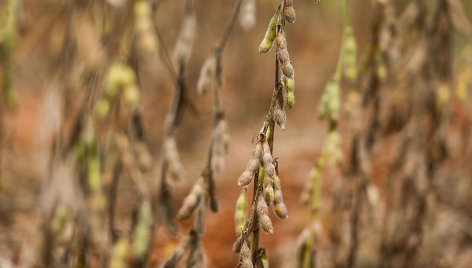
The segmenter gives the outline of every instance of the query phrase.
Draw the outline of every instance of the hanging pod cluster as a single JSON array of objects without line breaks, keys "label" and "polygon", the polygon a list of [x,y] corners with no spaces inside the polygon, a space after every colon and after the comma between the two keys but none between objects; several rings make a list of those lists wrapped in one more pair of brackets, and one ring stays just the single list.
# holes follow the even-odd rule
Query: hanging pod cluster
[{"label": "hanging pod cluster", "polygon": [[135,71],[129,66],[115,61],[109,68],[105,78],[105,88],[104,93],[95,105],[95,113],[99,119],[103,119],[109,114],[113,104],[115,101],[122,100],[127,107],[133,109],[138,104],[140,97],[140,92],[137,85]]},{"label": "hanging pod cluster", "polygon": [[277,57],[282,69],[282,84],[285,90],[286,96],[286,102],[288,107],[292,107],[295,101],[294,94],[294,70],[290,60],[290,56],[289,56],[285,34],[281,26],[279,24],[278,28],[279,28],[276,41],[277,47]]},{"label": "hanging pod cluster", "polygon": [[[294,79],[294,69],[291,63],[285,35],[285,21],[292,23],[295,19],[295,13],[292,6],[292,1],[284,1],[283,5],[279,7],[271,19],[265,35],[259,47],[259,53],[267,53],[271,48],[275,40],[277,48],[277,58],[282,70],[281,83],[285,92],[285,100],[288,107],[291,108],[295,102],[294,90],[295,86]],[[283,17],[281,16],[280,11],[282,7]],[[285,127],[278,122],[276,122],[283,128]]]},{"label": "hanging pod cluster", "polygon": [[[274,128],[275,122],[284,130],[286,121],[285,105],[292,107],[294,103],[294,70],[290,60],[285,33],[285,22],[293,23],[295,19],[295,13],[292,0],[283,0],[271,18],[265,35],[259,47],[259,53],[268,53],[275,42],[276,50],[275,56],[276,68],[275,86],[273,92],[270,108],[263,127],[258,136],[246,168],[238,178],[238,185],[244,187],[237,201],[235,214],[236,232],[239,236],[233,246],[233,252],[240,252],[240,262],[238,267],[268,267],[267,255],[264,249],[259,247],[259,228],[271,235],[274,231],[272,222],[268,215],[268,208],[271,204],[276,215],[283,219],[288,217],[287,208],[283,200],[281,185],[278,170],[278,163],[273,157],[272,150]],[[253,197],[248,216],[245,216],[247,193],[246,188],[254,179],[254,188]],[[253,234],[252,244],[248,242],[251,234]],[[251,248],[253,253],[251,257]]]},{"label": "hanging pod cluster", "polygon": [[275,168],[273,164],[273,160],[267,140],[263,134],[259,134],[258,141],[254,147],[246,168],[244,172],[239,176],[238,181],[238,186],[247,186],[252,180],[254,176],[256,171],[258,170],[260,166],[263,166],[264,170],[266,176],[273,178],[275,175]]},{"label": "hanging pod cluster", "polygon": [[253,203],[255,215],[249,217],[252,221],[256,217],[259,225],[267,234],[273,234],[273,225],[268,215],[268,206],[273,205],[274,211],[278,217],[283,219],[288,217],[287,209],[285,204],[283,198],[278,170],[276,161],[273,160],[269,145],[265,135],[259,134],[257,145],[255,145],[246,169],[239,178],[238,184],[244,187],[236,203],[235,222],[236,220],[236,233],[239,237],[233,246],[233,252],[241,252],[241,262],[244,267],[254,267],[249,265],[250,261],[250,255],[246,257],[247,235],[251,230],[252,223],[247,222],[245,213],[247,201],[247,190],[246,186],[257,176],[255,183],[261,188],[261,191],[257,190],[255,203]]},{"label": "hanging pod cluster", "polygon": [[260,226],[266,233],[273,234],[273,226],[268,214],[268,206],[272,204],[275,212],[277,216],[283,219],[288,217],[286,205],[284,204],[280,182],[278,174],[276,161],[273,159],[269,144],[265,135],[261,133],[258,138],[258,141],[254,147],[249,161],[245,170],[240,176],[238,180],[238,184],[244,187],[236,203],[236,211],[235,215],[236,227],[236,232],[239,236],[232,250],[238,253],[241,249],[241,242],[245,246],[244,237],[244,228],[248,227],[246,220],[245,214],[247,199],[247,193],[246,186],[254,179],[256,179],[255,183],[261,188],[261,192],[256,193],[257,197],[255,204],[255,212]]}]

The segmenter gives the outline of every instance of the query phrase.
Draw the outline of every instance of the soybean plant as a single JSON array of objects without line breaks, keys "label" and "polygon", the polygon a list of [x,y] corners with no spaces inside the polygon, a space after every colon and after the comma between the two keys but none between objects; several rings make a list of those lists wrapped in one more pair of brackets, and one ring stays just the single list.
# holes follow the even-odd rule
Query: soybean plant
[{"label": "soybean plant", "polygon": [[349,24],[347,9],[347,0],[341,0],[343,9],[343,34],[340,53],[335,73],[331,79],[325,86],[321,99],[318,112],[320,119],[326,119],[327,123],[328,131],[327,137],[319,159],[315,162],[314,166],[310,172],[309,178],[302,195],[302,201],[311,207],[311,222],[301,234],[300,241],[299,267],[307,268],[316,266],[316,256],[317,242],[320,238],[322,234],[322,226],[320,216],[322,180],[325,167],[340,167],[343,160],[341,145],[341,138],[337,128],[340,110],[341,94],[340,84],[343,77],[345,77],[352,81],[356,79],[357,72],[356,61],[356,43],[352,32],[352,28]]},{"label": "soybean plant", "polygon": [[[271,235],[274,231],[273,226],[268,214],[268,208],[271,204],[277,216],[283,219],[287,218],[288,214],[283,198],[278,169],[278,162],[273,156],[273,145],[276,123],[284,130],[286,121],[285,106],[292,107],[295,101],[294,94],[294,70],[290,60],[285,34],[286,23],[293,23],[295,19],[295,13],[292,0],[286,0],[281,2],[269,22],[268,28],[259,47],[259,53],[269,53],[275,41],[275,85],[273,90],[271,103],[264,123],[258,135],[245,171],[238,177],[238,185],[243,187],[237,202],[235,215],[237,239],[233,246],[233,251],[240,254],[239,267],[266,267],[268,261],[265,249],[259,247],[259,228]],[[253,194],[248,216],[245,215],[247,200],[247,187],[253,181]]]}]

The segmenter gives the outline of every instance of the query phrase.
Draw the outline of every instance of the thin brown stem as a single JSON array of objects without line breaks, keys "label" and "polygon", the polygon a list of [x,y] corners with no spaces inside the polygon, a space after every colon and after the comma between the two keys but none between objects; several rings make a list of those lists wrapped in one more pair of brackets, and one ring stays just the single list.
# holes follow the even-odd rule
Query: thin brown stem
[{"label": "thin brown stem", "polygon": [[237,2],[232,14],[231,19],[228,25],[225,30],[223,37],[218,47],[222,49],[220,50],[223,50],[231,33],[233,27],[238,16],[242,2],[242,0],[237,0]]}]

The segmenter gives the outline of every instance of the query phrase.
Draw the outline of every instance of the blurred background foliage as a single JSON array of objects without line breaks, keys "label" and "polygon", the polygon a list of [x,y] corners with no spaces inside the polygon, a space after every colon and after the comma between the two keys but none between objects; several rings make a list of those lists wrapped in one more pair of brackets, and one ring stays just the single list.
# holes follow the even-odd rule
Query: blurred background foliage
[{"label": "blurred background foliage", "polygon": [[[60,193],[62,184],[51,186],[51,170],[58,145],[68,141],[88,96],[87,89],[103,90],[103,82],[93,76],[104,77],[108,66],[115,60],[126,61],[132,45],[132,1],[125,0],[75,1],[42,0],[0,0],[0,36],[2,44],[0,59],[0,78],[2,85],[0,116],[0,267],[27,267],[41,233],[45,208],[52,206],[47,189],[56,187]],[[261,246],[267,249],[271,267],[295,267],[297,258],[297,239],[310,220],[309,208],[301,205],[300,197],[314,161],[320,156],[327,133],[325,123],[317,119],[318,106],[325,85],[335,71],[343,34],[341,1],[323,0],[319,3],[308,0],[294,0],[297,22],[287,26],[287,42],[296,76],[296,105],[288,111],[285,131],[277,131],[274,147],[275,155],[283,165],[278,166],[290,218],[281,221],[270,212],[275,234],[261,236]],[[267,24],[279,2],[272,0],[257,0],[256,5],[256,24],[248,32],[236,23],[222,58],[223,84],[220,93],[231,138],[224,171],[215,175],[216,193],[220,200],[220,212],[206,214],[206,231],[203,240],[207,267],[235,267],[239,257],[230,250],[234,241],[234,207],[240,191],[236,180],[244,167],[272,97],[274,65],[273,57],[259,54],[258,47],[265,33]],[[432,267],[467,267],[472,263],[471,194],[472,189],[471,106],[472,34],[469,30],[450,32],[452,60],[445,139],[449,152],[439,171],[435,187],[441,189],[433,214],[439,217],[440,230],[425,231],[431,251],[422,248],[418,258],[426,258],[433,252],[445,255],[431,261]],[[205,165],[212,128],[212,97],[197,95],[196,87],[202,65],[220,39],[231,16],[236,1],[222,0],[193,0],[196,25],[194,46],[185,71],[188,98],[194,106],[184,108],[175,138],[187,180],[172,185],[174,207],[178,208]],[[138,105],[149,151],[156,163],[162,153],[162,144],[165,138],[164,122],[171,105],[175,82],[163,61],[162,46],[172,52],[183,23],[185,1],[160,1],[155,19],[160,30],[161,39],[156,44],[157,51],[148,52],[141,48],[132,56],[139,85]],[[369,162],[370,182],[378,188],[379,209],[373,209],[372,217],[378,222],[384,216],[386,195],[385,180],[401,142],[401,135],[384,135],[376,146]],[[349,0],[348,7],[350,22],[357,42],[359,62],[371,38],[371,23],[377,0]],[[132,223],[141,201],[131,180],[121,180],[117,192],[115,224],[121,234],[130,233],[134,227]],[[170,256],[179,240],[161,228],[156,228],[149,251],[149,266],[158,265]],[[330,169],[325,172],[322,189],[322,214],[329,214],[336,185],[341,183],[342,172]],[[375,267],[370,262],[378,252],[379,242],[370,236],[361,236],[362,247],[356,267]],[[348,126],[352,119],[341,115],[338,124],[345,159],[349,159],[353,130]],[[107,146],[111,129],[118,123],[111,120],[95,122],[96,137],[100,151]],[[443,245],[433,234],[447,230],[454,234],[454,241]],[[391,0],[397,18],[412,1]],[[87,258],[87,267],[102,267],[96,248]],[[432,15],[442,0],[419,1]],[[342,108],[347,100],[348,92],[354,87],[363,88],[360,84],[350,84],[341,89]],[[145,175],[146,186],[155,187],[159,176],[149,171]],[[472,1],[445,1],[461,3],[467,17],[472,19]],[[362,232],[380,232],[378,226],[365,219]],[[65,247],[60,240],[50,248],[55,258],[60,258],[60,247]],[[191,226],[190,221],[177,221],[182,234]],[[327,241],[321,243],[321,257],[329,255]],[[389,70],[387,81],[395,80],[397,72]],[[56,176],[77,176],[70,169]],[[326,260],[320,260],[320,267],[335,267]],[[423,86],[411,83],[407,88],[412,92]],[[328,230],[332,219],[326,216],[322,222]],[[463,83],[465,90],[455,93],[457,83]],[[440,56],[439,52],[425,56],[431,59]],[[9,20],[11,9],[17,17]],[[417,268],[427,262],[418,261]],[[392,91],[396,86],[386,86]]]}]

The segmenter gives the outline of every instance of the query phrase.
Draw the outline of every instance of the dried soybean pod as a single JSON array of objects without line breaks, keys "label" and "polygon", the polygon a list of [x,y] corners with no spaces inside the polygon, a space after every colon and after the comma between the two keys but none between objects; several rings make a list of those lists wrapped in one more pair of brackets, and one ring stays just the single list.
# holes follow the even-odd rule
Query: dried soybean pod
[{"label": "dried soybean pod", "polygon": [[276,95],[276,99],[273,108],[271,112],[273,118],[278,125],[284,130],[285,128],[286,119],[286,115],[284,106],[283,89],[283,83],[277,83]]},{"label": "dried soybean pod", "polygon": [[266,203],[262,195],[259,195],[257,202],[257,206],[256,210],[260,225],[265,232],[269,234],[273,234],[273,228],[272,223],[269,217],[268,216],[268,208]]},{"label": "dried soybean pod", "polygon": [[188,259],[187,258],[186,268],[204,268],[205,266],[204,256],[202,247],[200,241],[196,242],[193,242],[190,251]]},{"label": "dried soybean pod", "polygon": [[294,70],[292,64],[291,65],[289,54],[285,37],[284,32],[279,28],[277,35],[277,42],[276,40],[277,46],[278,59],[281,65],[281,67],[284,75],[289,78],[293,78],[294,74]]},{"label": "dried soybean pod", "polygon": [[252,153],[249,161],[247,165],[246,170],[242,173],[238,179],[238,185],[241,186],[245,186],[249,184],[252,180],[252,178],[255,172],[259,166],[260,164],[260,160],[262,153],[262,145],[259,141],[255,146]]},{"label": "dried soybean pod", "polygon": [[285,76],[289,78],[293,78],[294,76],[294,69],[290,61],[287,61],[283,63],[281,68]]},{"label": "dried soybean pod", "polygon": [[286,114],[284,110],[279,106],[277,105],[274,110],[273,112],[273,116],[275,121],[282,129],[283,131],[285,128],[286,118]]},{"label": "dried soybean pod", "polygon": [[225,119],[219,119],[216,125],[213,129],[212,139],[213,141],[211,146],[212,154],[211,165],[212,169],[216,172],[221,172],[224,168],[224,157],[228,150],[230,137],[229,136],[227,124]]},{"label": "dried soybean pod", "polygon": [[186,196],[183,202],[183,204],[178,213],[178,218],[181,219],[186,219],[190,216],[197,206],[200,198],[205,191],[202,184],[203,184],[203,177],[200,177],[193,187],[192,188],[191,192]]},{"label": "dried soybean pod", "polygon": [[253,268],[254,266],[251,260],[251,252],[246,242],[246,241],[243,240],[242,243],[241,251],[240,251],[242,266],[244,268]]},{"label": "dried soybean pod", "polygon": [[270,176],[265,176],[264,183],[264,198],[266,202],[267,205],[269,205],[273,202],[274,198],[274,197],[273,178],[269,177]]},{"label": "dried soybean pod", "polygon": [[241,251],[243,241],[242,236],[241,234],[234,243],[232,249],[233,253],[236,253]]},{"label": "dried soybean pod", "polygon": [[289,61],[290,61],[289,54],[287,49],[287,45],[286,40],[284,33],[280,28],[277,34],[276,43],[278,50],[278,58],[281,63],[283,63]]},{"label": "dried soybean pod", "polygon": [[259,47],[259,53],[264,53],[268,52],[271,48],[276,35],[277,22],[280,10],[280,8],[279,7],[271,19],[267,30],[265,34],[265,36],[261,43]]},{"label": "dried soybean pod", "polygon": [[272,178],[275,176],[275,168],[273,164],[273,161],[272,156],[270,151],[270,147],[266,139],[265,138],[262,144],[263,148],[263,152],[262,161],[263,162],[266,175]]},{"label": "dried soybean pod", "polygon": [[196,26],[196,19],[193,12],[190,8],[186,13],[183,23],[182,27],[180,31],[173,55],[174,57],[174,62],[177,63],[181,61],[187,63],[191,55],[194,42],[196,34],[197,27]]},{"label": "dried soybean pod", "polygon": [[168,171],[171,177],[174,181],[180,181],[183,179],[184,175],[184,169],[179,157],[176,144],[175,137],[171,136],[167,136],[164,142],[165,157],[168,162]]},{"label": "dried soybean pod", "polygon": [[276,214],[278,217],[283,219],[288,217],[288,212],[286,206],[283,201],[282,191],[281,188],[280,179],[278,175],[276,175],[274,179],[274,210]]},{"label": "dried soybean pod", "polygon": [[210,89],[214,80],[215,71],[216,67],[216,60],[214,55],[212,54],[204,63],[201,69],[199,79],[197,83],[197,90],[198,94],[203,95]]},{"label": "dried soybean pod", "polygon": [[187,233],[180,241],[176,248],[175,249],[172,255],[161,267],[162,268],[172,268],[177,267],[177,265],[184,255],[186,250],[188,247],[191,240],[191,236]]},{"label": "dried soybean pod", "polygon": [[295,12],[293,6],[293,0],[284,0],[283,13],[284,16],[286,21],[290,23],[294,23],[295,21]]}]

